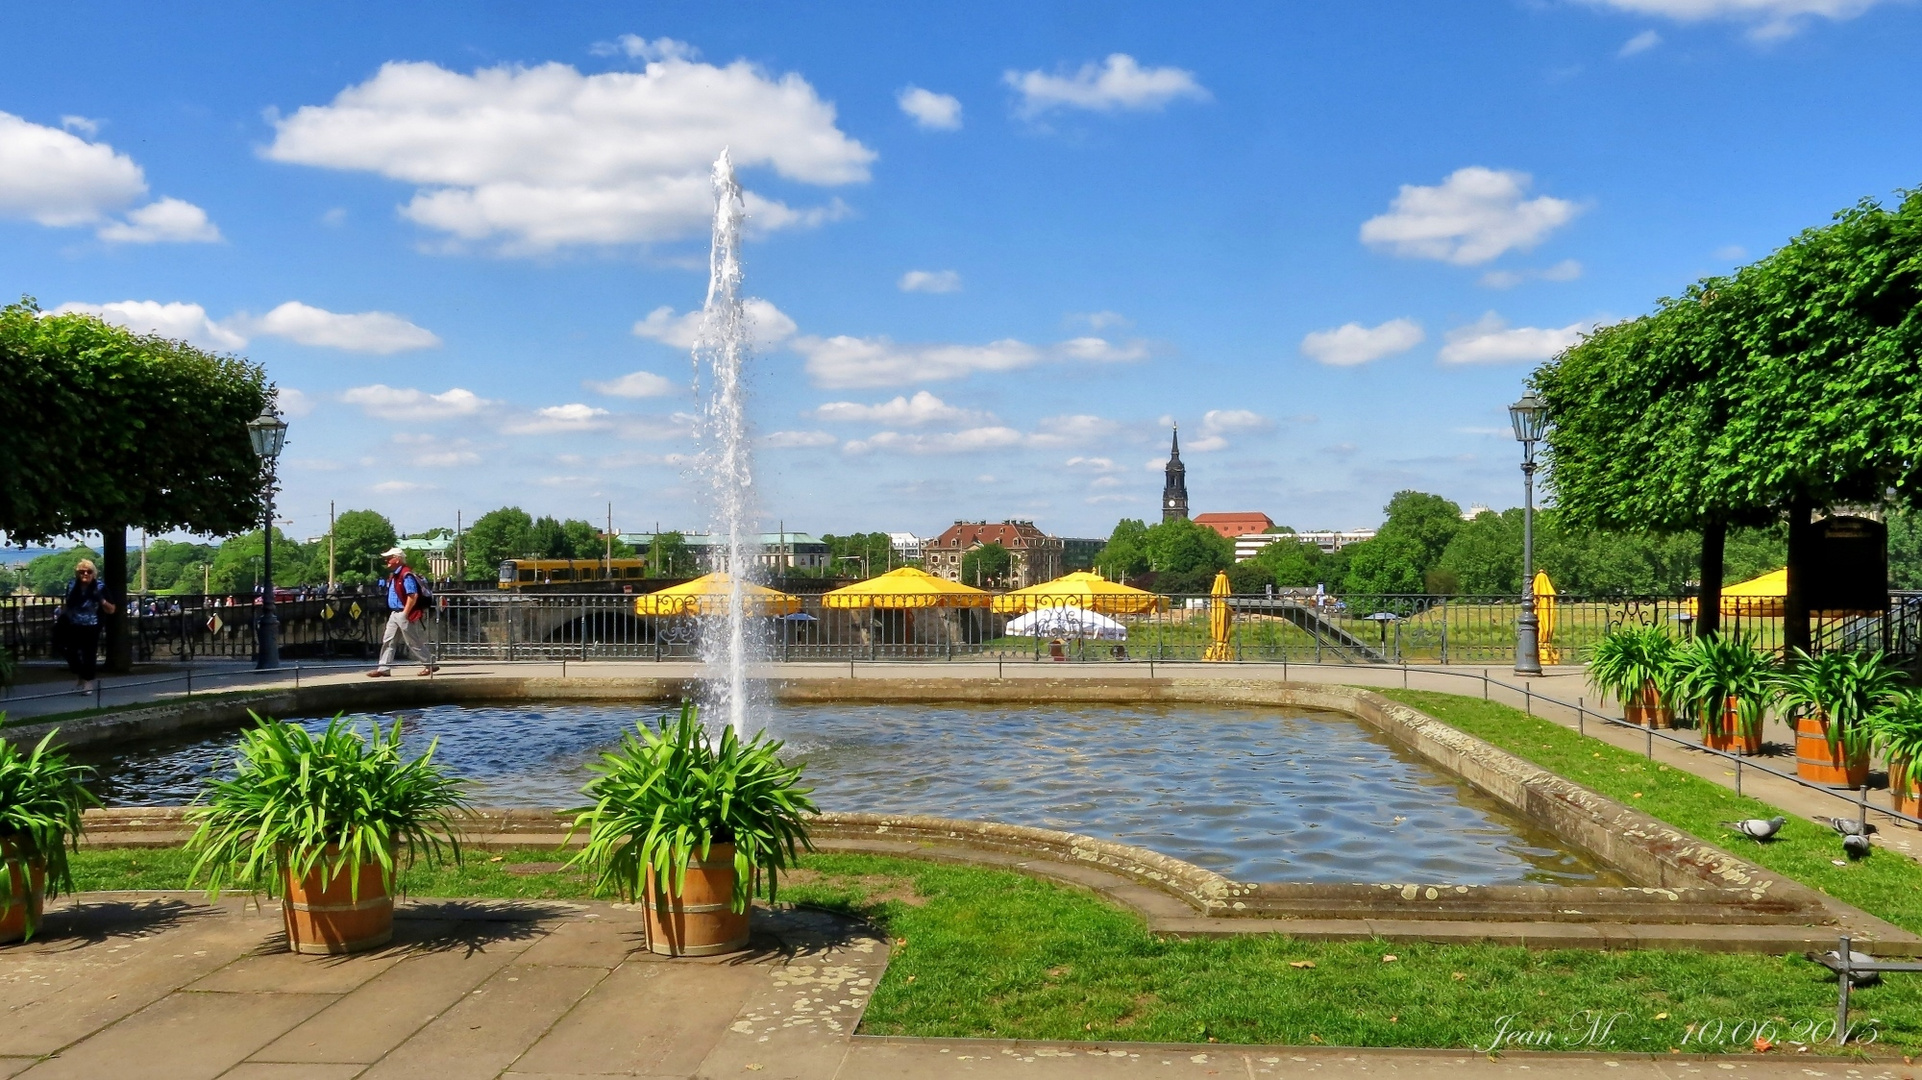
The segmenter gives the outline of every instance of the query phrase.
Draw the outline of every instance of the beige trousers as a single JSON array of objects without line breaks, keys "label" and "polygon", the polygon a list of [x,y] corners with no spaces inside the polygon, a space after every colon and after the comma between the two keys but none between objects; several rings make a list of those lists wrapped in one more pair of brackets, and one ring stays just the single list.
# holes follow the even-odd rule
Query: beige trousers
[{"label": "beige trousers", "polygon": [[399,647],[404,644],[409,655],[424,667],[431,666],[433,662],[431,644],[427,630],[425,617],[411,622],[403,611],[392,611],[385,627],[378,670],[387,671],[393,666]]}]

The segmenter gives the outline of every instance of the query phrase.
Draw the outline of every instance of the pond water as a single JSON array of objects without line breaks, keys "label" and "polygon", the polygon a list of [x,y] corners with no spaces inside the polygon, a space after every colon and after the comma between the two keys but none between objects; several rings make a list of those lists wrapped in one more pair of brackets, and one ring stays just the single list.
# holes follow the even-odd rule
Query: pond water
[{"label": "pond water", "polygon": [[[1624,885],[1624,879],[1548,834],[1504,812],[1497,803],[1347,716],[1260,707],[1023,705],[774,705],[768,726],[806,766],[817,805],[828,811],[925,814],[1038,826],[1088,834],[1150,848],[1243,881]],[[520,704],[496,707],[440,706],[377,716],[383,724],[403,717],[406,744],[417,753],[438,737],[436,759],[470,781],[475,806],[578,806],[589,760],[660,704]],[[108,805],[164,805],[188,802],[208,775],[231,770],[233,735],[140,745],[83,757],[101,772],[94,788]]]}]

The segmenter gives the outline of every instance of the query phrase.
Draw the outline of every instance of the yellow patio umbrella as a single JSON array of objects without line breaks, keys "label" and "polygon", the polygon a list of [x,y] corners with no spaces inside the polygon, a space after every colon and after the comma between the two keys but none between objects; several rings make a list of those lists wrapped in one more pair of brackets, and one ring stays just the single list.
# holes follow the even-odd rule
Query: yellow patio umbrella
[{"label": "yellow patio umbrella", "polygon": [[[1787,585],[1787,569],[1782,568],[1748,580],[1723,586],[1719,607],[1720,613],[1726,617],[1783,618]],[[1691,597],[1686,603],[1686,609],[1691,617],[1699,615],[1699,600]]]},{"label": "yellow patio umbrella", "polygon": [[1082,570],[1053,580],[992,598],[992,609],[998,613],[1019,614],[1042,608],[1073,606],[1103,614],[1136,614],[1166,609],[1166,600],[1161,596],[1104,579],[1098,574]]},{"label": "yellow patio umbrella", "polygon": [[[726,612],[733,586],[728,574],[718,571],[654,593],[637,596],[634,602],[634,613],[643,616],[719,615]],[[801,602],[798,597],[749,582],[740,585],[745,612],[753,616],[784,616],[800,612]]]},{"label": "yellow patio umbrella", "polygon": [[823,606],[833,609],[879,608],[884,609],[953,608],[987,608],[993,596],[986,591],[942,578],[913,567],[903,567],[869,579],[822,594]]},{"label": "yellow patio umbrella", "polygon": [[1557,623],[1556,602],[1556,591],[1545,571],[1537,571],[1531,585],[1538,622],[1538,653],[1541,664],[1559,664],[1559,648],[1552,642]]},{"label": "yellow patio umbrella", "polygon": [[1211,589],[1210,614],[1210,643],[1204,655],[1205,661],[1228,661],[1234,658],[1229,639],[1232,622],[1232,613],[1230,605],[1231,586],[1226,571],[1219,571]]}]

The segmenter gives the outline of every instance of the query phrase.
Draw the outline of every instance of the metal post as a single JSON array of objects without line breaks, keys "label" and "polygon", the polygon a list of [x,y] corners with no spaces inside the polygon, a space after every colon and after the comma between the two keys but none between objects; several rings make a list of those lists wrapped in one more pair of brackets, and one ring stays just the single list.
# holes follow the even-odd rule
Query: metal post
[{"label": "metal post", "polygon": [[1585,735],[1585,711],[1584,698],[1578,696],[1578,733]]},{"label": "metal post", "polygon": [[1735,767],[1735,792],[1739,797],[1742,793],[1742,768],[1743,762],[1739,756],[1734,759]]},{"label": "metal post", "polygon": [[279,621],[276,613],[272,558],[273,508],[273,492],[275,479],[270,459],[265,500],[266,514],[263,536],[263,572],[264,586],[263,605],[258,625],[258,656],[256,666],[258,670],[273,670],[280,666],[278,639]]},{"label": "metal post", "polygon": [[1648,759],[1652,761],[1653,724],[1651,723],[1645,728],[1646,736],[1646,755]]},{"label": "metal post", "polygon": [[1847,1041],[1849,999],[1852,986],[1851,959],[1851,937],[1843,934],[1839,939],[1838,948],[1838,957],[1840,968],[1838,976],[1838,1000],[1835,1038],[1837,1045],[1842,1045]]},{"label": "metal post", "polygon": [[1539,651],[1539,622],[1536,610],[1532,582],[1534,574],[1532,558],[1533,477],[1535,469],[1533,440],[1524,441],[1524,461],[1522,467],[1525,480],[1522,605],[1517,627],[1517,646],[1515,672],[1519,675],[1542,675]]}]

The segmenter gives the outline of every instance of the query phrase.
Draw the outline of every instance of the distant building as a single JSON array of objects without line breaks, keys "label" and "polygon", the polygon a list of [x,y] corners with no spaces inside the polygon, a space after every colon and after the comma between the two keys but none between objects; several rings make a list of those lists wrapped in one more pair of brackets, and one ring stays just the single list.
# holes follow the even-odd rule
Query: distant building
[{"label": "distant building", "polygon": [[1378,530],[1370,529],[1358,529],[1341,531],[1322,530],[1288,533],[1247,534],[1235,538],[1235,557],[1237,562],[1251,558],[1268,545],[1278,540],[1287,539],[1314,543],[1325,553],[1331,553],[1343,547],[1373,538]]},{"label": "distant building", "polygon": [[1228,512],[1224,513],[1204,513],[1193,518],[1195,523],[1209,527],[1225,538],[1232,539],[1246,535],[1263,533],[1275,527],[1273,521],[1263,512]]},{"label": "distant building", "polygon": [[957,521],[939,536],[924,543],[924,564],[927,571],[951,581],[961,582],[962,561],[967,551],[996,542],[1012,553],[1014,586],[1020,588],[1062,576],[1063,540],[1044,533],[1030,521],[1010,520],[999,523]]},{"label": "distant building", "polygon": [[920,561],[924,557],[923,553],[926,540],[910,532],[889,533],[890,544],[896,558],[904,562]]},{"label": "distant building", "polygon": [[1185,468],[1179,457],[1178,424],[1171,433],[1171,456],[1166,466],[1163,497],[1163,520],[1187,519],[1189,515],[1188,494],[1185,485]]},{"label": "distant building", "polygon": [[1062,564],[1063,572],[1071,572],[1091,569],[1099,552],[1108,542],[1102,538],[1061,538],[1062,548]]},{"label": "distant building", "polygon": [[[757,533],[749,542],[754,560],[760,570],[777,573],[789,569],[824,569],[830,565],[830,550],[827,544],[810,534],[786,531]],[[683,542],[704,571],[726,570],[725,537],[711,534],[683,533]],[[653,533],[618,533],[618,539],[634,548],[638,555],[645,557],[654,540]]]},{"label": "distant building", "polygon": [[[403,550],[424,552],[426,565],[417,569],[425,570],[430,578],[445,579],[453,576],[453,556],[456,542],[453,538],[401,538],[396,542]],[[327,537],[323,535],[319,541],[324,544]]]},{"label": "distant building", "polygon": [[1460,515],[1463,521],[1473,521],[1479,514],[1492,511],[1488,505],[1479,503],[1475,503],[1470,505],[1466,510],[1462,511]]}]

